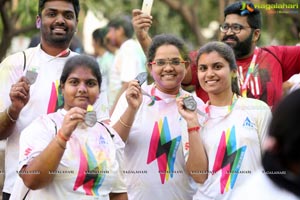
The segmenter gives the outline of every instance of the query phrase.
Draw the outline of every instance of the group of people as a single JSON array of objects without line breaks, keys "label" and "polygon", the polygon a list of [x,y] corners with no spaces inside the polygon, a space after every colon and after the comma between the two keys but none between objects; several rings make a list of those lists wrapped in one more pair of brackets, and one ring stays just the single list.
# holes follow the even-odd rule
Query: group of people
[{"label": "group of people", "polygon": [[[102,199],[168,199],[172,200],[205,199],[299,199],[300,156],[297,147],[300,137],[297,119],[300,96],[299,89],[282,100],[282,83],[300,71],[300,47],[288,47],[284,46],[260,48],[255,45],[260,36],[260,12],[248,1],[249,12],[241,12],[242,2],[233,3],[226,8],[224,22],[220,27],[222,41],[209,42],[196,51],[189,53],[182,39],[169,34],[161,34],[151,38],[148,33],[153,18],[137,9],[133,10],[132,26],[122,27],[123,20],[132,23],[125,18],[110,22],[107,29],[96,30],[95,35],[104,35],[119,48],[110,70],[119,70],[113,81],[119,81],[119,88],[110,115],[103,107],[107,106],[101,97],[105,71],[107,67],[101,68],[103,64],[91,57],[77,54],[68,49],[77,27],[79,10],[79,0],[53,1],[40,1],[37,22],[41,31],[41,42],[38,46],[7,57],[0,65],[0,139],[7,139],[5,162],[5,182],[3,190],[3,199],[63,199],[67,198]],[[148,73],[155,81],[151,84],[142,84],[133,78],[142,70],[131,68],[135,62],[146,63]],[[141,57],[133,45],[132,37],[134,30],[147,58],[146,62],[132,57]],[[182,89],[182,84],[195,84],[196,96]],[[197,109],[188,109],[185,99],[192,96]],[[275,195],[271,198],[265,195],[268,191]],[[99,51],[100,57],[106,52],[105,48]],[[103,44],[103,39],[94,41]],[[264,188],[264,194],[257,195]],[[110,117],[110,124],[105,123]]]}]

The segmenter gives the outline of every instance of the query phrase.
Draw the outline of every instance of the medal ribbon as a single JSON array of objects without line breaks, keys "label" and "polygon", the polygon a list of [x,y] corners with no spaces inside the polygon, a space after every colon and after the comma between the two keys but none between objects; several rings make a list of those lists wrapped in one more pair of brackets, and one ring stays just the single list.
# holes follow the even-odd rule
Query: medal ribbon
[{"label": "medal ribbon", "polygon": [[[154,85],[151,90],[151,102],[147,105],[150,106],[154,105],[155,101],[158,101],[163,100],[161,98],[155,95],[155,87],[156,89],[155,85]],[[178,93],[176,96],[176,98],[180,96],[180,89]]]},{"label": "medal ribbon", "polygon": [[[231,103],[228,107],[228,112],[225,116],[224,118],[226,118],[232,111],[238,99],[238,97],[235,93],[232,98]],[[205,124],[207,122],[210,117],[210,112],[209,108],[210,104],[210,100],[209,102],[208,100],[204,108],[204,113],[205,111],[206,118],[203,124]]]},{"label": "medal ribbon", "polygon": [[251,75],[253,74],[255,66],[256,61],[258,54],[258,49],[256,46],[254,53],[254,54],[249,67],[246,75],[246,78],[242,85],[241,92],[242,96],[245,97],[247,96],[247,86],[249,82],[250,78]]},{"label": "medal ribbon", "polygon": [[54,57],[49,60],[48,62],[49,62],[59,57],[63,57],[67,55],[68,55],[70,50],[68,49],[66,49],[64,50],[58,54]]}]

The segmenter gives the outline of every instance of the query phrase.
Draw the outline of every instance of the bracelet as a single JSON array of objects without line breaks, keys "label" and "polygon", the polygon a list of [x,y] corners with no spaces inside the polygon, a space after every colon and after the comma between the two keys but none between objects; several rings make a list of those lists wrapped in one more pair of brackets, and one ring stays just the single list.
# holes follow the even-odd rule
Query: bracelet
[{"label": "bracelet", "polygon": [[67,147],[63,146],[63,144],[61,144],[57,138],[58,137],[54,137],[54,138],[59,146],[63,149],[65,150],[66,148]]},{"label": "bracelet", "polygon": [[188,133],[192,132],[193,131],[197,131],[198,132],[200,128],[200,126],[194,126],[196,127],[192,127],[187,129]]},{"label": "bracelet", "polygon": [[63,134],[62,136],[60,129],[57,134],[59,138],[60,138],[64,141],[66,142],[71,138],[66,138]]},{"label": "bracelet", "polygon": [[17,121],[17,118],[16,120],[12,118],[12,117],[9,113],[9,108],[7,108],[6,111],[6,113],[11,122],[13,122],[13,123]]},{"label": "bracelet", "polygon": [[121,117],[120,116],[119,120],[122,125],[127,128],[131,128],[131,126],[122,121]]}]

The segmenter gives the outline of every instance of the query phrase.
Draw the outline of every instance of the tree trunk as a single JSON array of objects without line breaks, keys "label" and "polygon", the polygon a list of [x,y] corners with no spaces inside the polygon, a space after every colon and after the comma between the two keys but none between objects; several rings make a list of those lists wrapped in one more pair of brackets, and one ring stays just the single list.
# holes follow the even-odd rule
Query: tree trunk
[{"label": "tree trunk", "polygon": [[3,32],[0,45],[0,61],[2,60],[5,55],[7,50],[10,46],[11,42],[12,39],[10,22],[7,10],[9,5],[8,6],[9,2],[8,0],[1,0],[0,3],[0,11],[1,17],[3,24]]}]

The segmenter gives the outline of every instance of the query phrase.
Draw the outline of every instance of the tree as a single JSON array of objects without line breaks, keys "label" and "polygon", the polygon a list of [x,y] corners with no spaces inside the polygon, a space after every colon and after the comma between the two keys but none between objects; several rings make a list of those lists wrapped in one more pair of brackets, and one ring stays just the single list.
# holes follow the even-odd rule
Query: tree
[{"label": "tree", "polygon": [[35,16],[37,12],[33,7],[37,5],[35,1],[24,0],[18,1],[20,0],[0,0],[0,11],[2,26],[0,26],[1,33],[0,52],[0,61],[4,57],[8,48],[10,47],[13,37],[23,34],[27,33],[35,29],[35,24],[32,23],[33,20],[28,18],[28,16]]},{"label": "tree", "polygon": [[[218,31],[216,31],[214,37],[208,39],[203,36],[203,30],[208,26],[211,21],[216,20],[220,23],[223,21],[223,11],[225,6],[237,0],[222,0],[216,1],[212,0],[208,1],[202,0],[154,0],[152,11],[153,20],[153,24],[150,30],[150,35],[155,35],[161,33],[171,33],[181,37],[190,44],[191,48],[196,48],[209,40],[218,40]],[[0,28],[0,61],[4,57],[13,37],[23,34],[30,36],[34,33],[35,27],[35,18],[37,11],[38,4],[36,0],[0,0],[0,15],[1,19]],[[299,42],[300,22],[299,8],[297,13],[288,13],[272,15],[266,10],[262,10],[264,22],[263,30],[263,36],[261,40],[261,45],[269,44],[271,38],[276,38],[280,44],[294,44]],[[142,4],[142,0],[81,0],[81,12],[79,22],[82,23],[82,19],[88,9],[96,13],[100,13],[99,18],[103,16],[109,20],[120,14],[126,14],[131,15],[132,8],[141,8]],[[298,0],[251,0],[255,3],[272,3],[276,2],[289,3],[296,3],[300,6]],[[79,36],[81,30],[82,24],[79,24]]]}]

